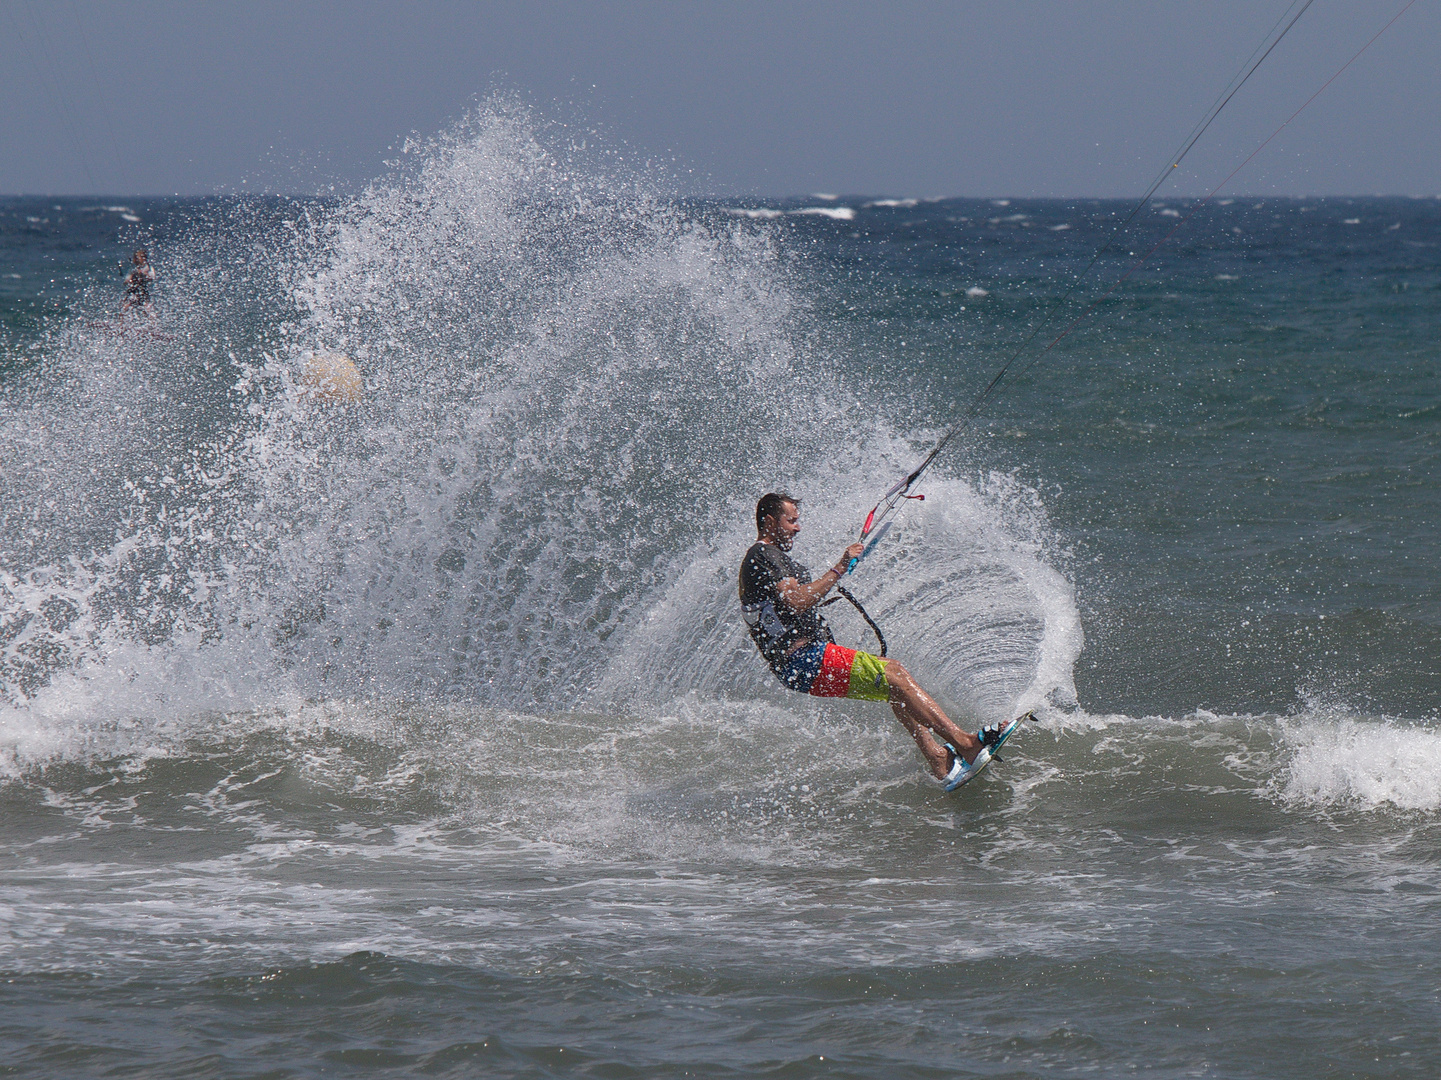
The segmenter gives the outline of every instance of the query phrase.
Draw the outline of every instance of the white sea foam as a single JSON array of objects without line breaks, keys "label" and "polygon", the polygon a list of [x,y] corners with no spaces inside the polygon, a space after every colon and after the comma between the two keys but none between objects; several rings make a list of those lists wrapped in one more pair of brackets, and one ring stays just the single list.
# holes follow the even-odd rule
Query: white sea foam
[{"label": "white sea foam", "polygon": [[979,299],[984,298],[990,295],[990,291],[978,286],[970,286],[965,290],[965,294],[968,298],[975,299]]},{"label": "white sea foam", "polygon": [[767,208],[726,208],[726,213],[747,218],[766,220],[784,216],[785,211]]},{"label": "white sea foam", "polygon": [[1407,810],[1441,810],[1441,731],[1381,721],[1322,716],[1289,720],[1281,728],[1291,755],[1279,790],[1292,803],[1370,809],[1388,805]]},{"label": "white sea foam", "polygon": [[22,704],[0,704],[0,777],[13,777],[28,769],[62,760],[82,760],[167,754],[194,736],[209,733],[221,715],[260,708],[295,708],[302,699],[297,690],[287,690],[288,677],[276,669],[269,646],[236,633],[224,641],[203,646],[200,633],[191,631],[150,646],[120,636],[98,642],[69,668],[55,673]]},{"label": "white sea foam", "polygon": [[1087,753],[1077,757],[1073,746],[1067,762],[1058,766],[1069,783],[1090,783],[1094,775],[1106,776],[1110,785],[1123,773],[1134,775],[1138,790],[1204,789],[1245,794],[1260,802],[1276,802],[1290,811],[1307,816],[1345,811],[1441,811],[1441,732],[1412,722],[1362,717],[1344,708],[1312,704],[1301,715],[1239,714],[1200,709],[1182,716],[1142,716],[1088,711],[1084,706],[1041,710],[1042,726],[1057,736],[1093,741]]},{"label": "white sea foam", "polygon": [[881,199],[865,203],[864,206],[868,208],[911,208],[919,205],[919,200],[914,198],[903,198],[901,199]]}]

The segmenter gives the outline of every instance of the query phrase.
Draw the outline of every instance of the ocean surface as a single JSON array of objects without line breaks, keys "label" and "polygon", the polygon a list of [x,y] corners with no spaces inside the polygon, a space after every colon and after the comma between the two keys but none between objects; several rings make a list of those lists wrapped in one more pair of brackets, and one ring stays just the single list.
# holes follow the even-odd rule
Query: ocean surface
[{"label": "ocean surface", "polygon": [[[1070,291],[1129,203],[818,195],[769,202],[672,198],[658,179],[519,109],[495,106],[408,152],[360,194],[326,199],[0,198],[0,1074],[21,1077],[1258,1077],[1434,1077],[1441,1069],[1441,380],[1441,200],[1220,198],[1207,205],[1159,196]],[[742,632],[734,581],[759,493],[782,488],[804,499],[798,558],[823,568],[856,533],[866,512],[1019,349],[1007,376],[851,582],[906,665],[967,725],[1038,712],[997,765],[967,789],[944,795],[884,706],[790,696],[774,683]],[[315,353],[351,356],[366,382],[359,403],[327,402],[303,377]],[[123,274],[139,242],[158,271],[153,315],[119,313]],[[842,644],[872,641],[854,614],[828,608]],[[1105,290],[1172,229],[1175,235],[1108,297]]]}]

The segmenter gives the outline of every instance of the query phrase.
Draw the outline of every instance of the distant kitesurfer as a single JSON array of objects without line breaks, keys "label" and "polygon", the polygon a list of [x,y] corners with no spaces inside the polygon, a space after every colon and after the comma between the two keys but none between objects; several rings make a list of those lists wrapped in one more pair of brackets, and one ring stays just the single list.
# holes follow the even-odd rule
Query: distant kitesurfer
[{"label": "distant kitesurfer", "polygon": [[960,730],[899,662],[837,645],[818,608],[823,598],[843,577],[851,560],[863,554],[864,543],[850,544],[839,561],[813,582],[809,570],[787,556],[800,529],[799,500],[783,493],[764,494],[756,506],[758,540],[747,552],[738,575],[741,610],[755,644],[780,681],[790,689],[820,697],[842,697],[889,702],[897,719],[913,737],[935,776],[950,791],[966,782],[989,762],[992,751],[1019,722],[983,728],[977,735]]},{"label": "distant kitesurfer", "polygon": [[134,252],[132,260],[134,267],[125,279],[126,293],[122,301],[122,311],[141,311],[153,316],[154,310],[151,302],[150,289],[155,280],[155,273],[148,261],[148,251],[142,247]]}]

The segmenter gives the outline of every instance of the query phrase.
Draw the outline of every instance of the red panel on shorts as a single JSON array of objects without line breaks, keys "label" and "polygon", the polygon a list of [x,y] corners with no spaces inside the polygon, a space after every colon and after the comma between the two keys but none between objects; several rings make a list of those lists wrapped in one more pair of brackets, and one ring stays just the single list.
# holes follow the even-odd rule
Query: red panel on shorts
[{"label": "red panel on shorts", "polygon": [[825,647],[821,668],[809,690],[810,695],[824,697],[846,697],[849,691],[850,675],[857,651],[829,643]]}]

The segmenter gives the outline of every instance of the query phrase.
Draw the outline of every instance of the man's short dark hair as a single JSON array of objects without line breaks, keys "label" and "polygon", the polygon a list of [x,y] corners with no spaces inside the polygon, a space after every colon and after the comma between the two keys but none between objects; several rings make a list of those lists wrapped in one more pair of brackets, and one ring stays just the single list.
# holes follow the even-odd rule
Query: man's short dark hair
[{"label": "man's short dark hair", "polygon": [[788,505],[800,506],[800,499],[796,498],[785,493],[772,492],[763,495],[756,505],[756,523],[758,531],[763,531],[763,521],[780,513],[783,506]]}]

